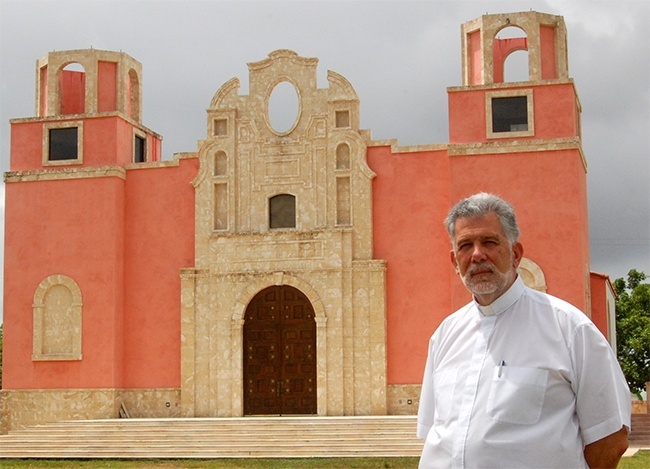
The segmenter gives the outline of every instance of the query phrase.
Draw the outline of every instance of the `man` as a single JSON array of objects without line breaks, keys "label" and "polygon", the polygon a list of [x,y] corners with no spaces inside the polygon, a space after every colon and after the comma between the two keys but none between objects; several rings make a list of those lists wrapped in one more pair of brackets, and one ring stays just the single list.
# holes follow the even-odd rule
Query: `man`
[{"label": "man", "polygon": [[624,376],[609,345],[586,315],[566,302],[526,287],[516,271],[523,255],[514,209],[495,195],[480,193],[459,202],[449,213],[446,224],[452,243],[451,260],[466,287],[473,295],[473,301],[444,320],[430,340],[418,415],[418,437],[426,439],[419,468],[458,467],[497,468],[605,468],[616,467],[628,444],[627,435],[630,424],[630,395]]}]

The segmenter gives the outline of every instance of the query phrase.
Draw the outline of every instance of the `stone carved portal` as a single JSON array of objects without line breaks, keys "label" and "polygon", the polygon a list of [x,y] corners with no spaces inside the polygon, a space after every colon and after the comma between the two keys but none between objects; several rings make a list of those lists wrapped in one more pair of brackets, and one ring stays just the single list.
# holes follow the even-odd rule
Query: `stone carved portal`
[{"label": "stone carved portal", "polygon": [[[311,340],[313,368],[310,372],[315,382],[304,409],[291,403],[289,411],[322,415],[381,415],[386,413],[386,384],[385,261],[372,258],[372,180],[375,176],[366,163],[366,134],[359,130],[359,102],[355,91],[344,77],[328,71],[328,89],[317,88],[317,59],[300,57],[292,51],[282,50],[271,53],[267,59],[249,64],[249,95],[238,95],[239,80],[228,80],[216,93],[207,111],[207,138],[199,142],[200,171],[195,180],[195,265],[181,271],[181,403],[184,416],[237,416],[253,413],[285,413],[273,399],[267,408],[254,408],[248,392],[247,351],[261,339],[246,335],[254,326],[248,313],[264,295],[272,291],[299,294],[301,305],[312,307]],[[275,99],[277,85],[289,83],[294,89],[298,107],[283,127],[272,128],[269,101]],[[273,394],[269,383],[257,382],[269,395]]]}]

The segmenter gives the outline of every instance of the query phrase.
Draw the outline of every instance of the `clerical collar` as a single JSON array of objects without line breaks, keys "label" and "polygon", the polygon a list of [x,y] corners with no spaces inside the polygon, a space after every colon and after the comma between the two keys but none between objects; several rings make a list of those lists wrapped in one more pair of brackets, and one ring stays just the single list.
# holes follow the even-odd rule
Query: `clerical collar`
[{"label": "clerical collar", "polygon": [[489,305],[483,306],[474,300],[476,305],[482,314],[486,316],[490,316],[500,314],[514,304],[524,292],[525,286],[520,276],[517,277],[509,289],[493,302]]}]

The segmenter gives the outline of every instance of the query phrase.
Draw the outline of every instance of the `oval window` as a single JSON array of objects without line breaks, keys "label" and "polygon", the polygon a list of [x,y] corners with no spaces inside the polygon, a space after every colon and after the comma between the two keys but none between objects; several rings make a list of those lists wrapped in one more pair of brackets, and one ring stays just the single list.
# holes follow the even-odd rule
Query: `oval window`
[{"label": "oval window", "polygon": [[294,85],[287,81],[280,81],[273,89],[270,94],[268,101],[268,115],[270,124],[273,131],[279,134],[284,134],[289,133],[293,129],[297,122],[300,114],[300,102],[298,93]]}]

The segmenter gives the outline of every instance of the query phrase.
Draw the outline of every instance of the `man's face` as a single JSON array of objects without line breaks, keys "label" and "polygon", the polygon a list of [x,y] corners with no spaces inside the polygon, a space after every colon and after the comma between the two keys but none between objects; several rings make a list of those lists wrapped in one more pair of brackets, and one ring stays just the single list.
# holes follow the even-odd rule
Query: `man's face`
[{"label": "man's face", "polygon": [[484,216],[472,218],[460,218],[456,221],[454,247],[450,253],[452,262],[467,288],[475,297],[479,304],[488,305],[504,293],[512,284],[516,278],[516,271],[523,254],[523,248],[520,243],[511,244],[506,237],[502,229],[498,216],[491,212]]}]

